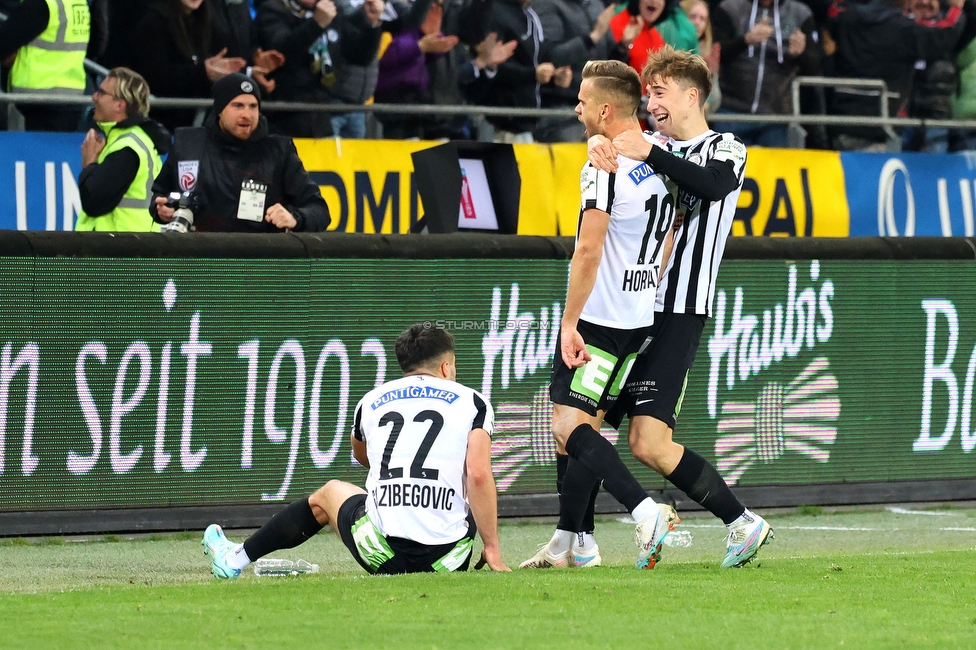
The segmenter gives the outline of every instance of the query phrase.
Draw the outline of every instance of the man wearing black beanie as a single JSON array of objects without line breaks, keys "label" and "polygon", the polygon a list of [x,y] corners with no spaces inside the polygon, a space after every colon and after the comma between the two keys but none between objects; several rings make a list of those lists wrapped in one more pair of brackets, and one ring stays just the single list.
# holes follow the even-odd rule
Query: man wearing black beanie
[{"label": "man wearing black beanie", "polygon": [[324,231],[330,223],[329,211],[317,186],[310,179],[290,138],[269,134],[266,119],[260,115],[261,94],[257,84],[244,74],[233,73],[221,78],[213,84],[213,110],[202,127],[176,129],[174,147],[153,186],[154,202],[149,211],[158,222],[167,223],[172,220],[175,210],[170,204],[170,193],[190,193],[190,204],[194,217],[192,228],[197,231],[251,232]]}]

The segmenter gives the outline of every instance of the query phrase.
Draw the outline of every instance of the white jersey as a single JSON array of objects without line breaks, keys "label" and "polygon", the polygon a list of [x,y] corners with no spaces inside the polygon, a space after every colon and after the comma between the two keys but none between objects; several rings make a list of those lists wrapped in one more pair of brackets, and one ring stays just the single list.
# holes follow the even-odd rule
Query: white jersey
[{"label": "white jersey", "polygon": [[594,208],[609,213],[610,220],[595,284],[581,314],[582,319],[593,324],[622,329],[635,329],[653,324],[654,318],[654,304],[666,236],[675,218],[676,186],[663,176],[656,173],[644,162],[617,156],[618,172],[610,173],[598,170],[587,161],[581,172],[581,223],[584,210]]},{"label": "white jersey", "polygon": [[718,272],[735,214],[738,198],[742,188],[747,153],[745,145],[731,133],[719,133],[711,130],[688,142],[667,139],[664,146],[673,154],[704,167],[710,160],[731,161],[738,181],[738,187],[718,202],[704,201],[682,190],[678,194],[678,227],[675,232],[673,249],[657,296],[656,311],[711,316]]},{"label": "white jersey", "polygon": [[478,392],[453,381],[422,375],[411,375],[379,386],[365,395],[356,407],[353,436],[366,443],[370,467],[366,482],[366,511],[371,521],[384,536],[403,538],[430,545],[452,543],[464,537],[468,530],[465,476],[468,435],[471,430],[481,427],[491,434],[493,429],[493,411],[487,400]]}]

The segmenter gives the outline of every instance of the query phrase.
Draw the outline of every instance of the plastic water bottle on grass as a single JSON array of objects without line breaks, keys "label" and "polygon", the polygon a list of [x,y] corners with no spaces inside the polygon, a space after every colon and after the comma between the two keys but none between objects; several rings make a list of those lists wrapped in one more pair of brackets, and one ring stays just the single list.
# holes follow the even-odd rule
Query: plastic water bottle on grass
[{"label": "plastic water bottle on grass", "polygon": [[686,530],[673,530],[663,539],[663,544],[670,547],[691,547],[693,539],[691,532]]},{"label": "plastic water bottle on grass", "polygon": [[318,573],[319,567],[317,564],[312,564],[302,559],[294,561],[285,559],[273,558],[263,558],[256,561],[253,565],[255,575],[265,577],[275,577],[296,575],[314,573]]}]

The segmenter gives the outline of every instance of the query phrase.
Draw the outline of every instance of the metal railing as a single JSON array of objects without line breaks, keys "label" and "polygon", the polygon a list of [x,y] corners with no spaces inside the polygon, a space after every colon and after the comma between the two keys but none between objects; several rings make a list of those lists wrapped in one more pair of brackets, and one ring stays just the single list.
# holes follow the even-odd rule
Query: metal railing
[{"label": "metal railing", "polygon": [[[798,77],[794,82],[794,114],[779,115],[722,113],[720,121],[791,125],[795,129],[802,129],[802,124],[831,126],[878,127],[884,129],[889,138],[890,146],[900,146],[895,127],[915,127],[976,129],[976,120],[942,120],[894,117],[887,116],[888,99],[893,96],[881,80],[857,80],[820,77]],[[322,104],[318,103],[269,101],[262,103],[262,112],[297,111],[334,113],[364,112],[371,116],[387,114],[441,116],[467,115],[483,122],[485,117],[494,116],[537,118],[575,118],[574,109],[546,109],[461,105],[402,104]],[[859,116],[800,114],[797,99],[801,85],[842,86],[861,85],[866,88],[874,88],[887,95],[880,95],[879,116]],[[84,96],[58,96],[22,93],[13,94],[0,92],[0,106],[6,106],[8,110],[18,104],[63,105],[89,106],[92,100]],[[212,99],[155,97],[152,101],[153,108],[170,109],[177,108],[196,109],[201,117],[211,106]],[[490,139],[490,124],[479,130],[479,139]]]},{"label": "metal railing", "polygon": [[[816,76],[799,76],[794,79],[791,85],[792,104],[794,117],[803,116],[801,109],[800,91],[802,86],[823,88],[832,87],[836,91],[844,92],[848,89],[865,89],[869,91],[865,95],[879,97],[879,124],[888,138],[888,151],[899,151],[901,140],[891,124],[886,121],[889,117],[890,100],[899,98],[899,93],[889,91],[885,80],[875,79],[843,78]],[[790,125],[789,143],[792,148],[805,148],[807,132],[799,121],[792,121]],[[820,123],[804,118],[804,123],[816,125]],[[921,120],[921,124],[911,126],[925,126],[929,122]],[[860,126],[855,123],[850,126]]]}]

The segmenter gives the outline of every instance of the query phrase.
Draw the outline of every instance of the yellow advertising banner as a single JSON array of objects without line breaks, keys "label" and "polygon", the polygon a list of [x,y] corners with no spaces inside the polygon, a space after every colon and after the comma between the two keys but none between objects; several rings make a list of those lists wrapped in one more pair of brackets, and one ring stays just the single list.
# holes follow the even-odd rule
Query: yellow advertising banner
[{"label": "yellow advertising banner", "polygon": [[423,213],[420,199],[413,176],[411,153],[434,146],[439,143],[412,141],[391,141],[326,139],[294,139],[297,151],[313,181],[319,185],[332,217],[331,230],[372,234],[406,234]]},{"label": "yellow advertising banner", "polygon": [[586,145],[579,143],[563,143],[551,145],[554,173],[554,184],[557,193],[556,212],[559,234],[566,236],[575,236],[580,215],[581,200],[580,185],[580,174],[583,164],[587,161]]},{"label": "yellow advertising banner", "polygon": [[843,170],[839,153],[826,151],[773,149],[755,147],[748,150],[744,182],[732,231],[732,235],[797,236],[817,236],[844,237],[849,235],[850,219]]},{"label": "yellow advertising banner", "polygon": [[[414,178],[411,154],[442,143],[418,141],[295,139],[297,150],[314,182],[319,185],[332,215],[331,230],[372,234],[408,233],[424,212]],[[848,236],[849,214],[840,155],[834,152],[750,148],[745,175],[732,235],[805,236]],[[585,144],[567,143],[563,144],[513,144],[521,179],[518,234],[554,236],[575,236],[580,208],[579,174],[586,157]]]},{"label": "yellow advertising banner", "polygon": [[[415,184],[412,153],[443,143],[430,141],[311,139],[295,139],[296,149],[313,181],[319,185],[332,215],[330,230],[374,234],[409,233],[411,228],[424,213],[421,200]],[[521,177],[518,234],[556,236],[555,189],[553,185],[553,167],[548,147],[541,145],[513,145]]]},{"label": "yellow advertising banner", "polygon": [[[849,212],[840,155],[836,152],[802,150],[763,149],[749,148],[744,182],[732,231],[732,235],[801,236],[849,236]],[[585,144],[559,144],[552,145],[555,181],[559,190],[556,208],[560,235],[574,236],[576,231],[580,205],[578,181],[580,169],[586,158]]]}]

